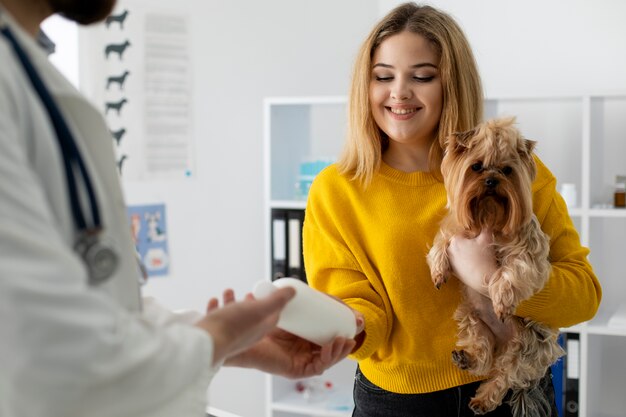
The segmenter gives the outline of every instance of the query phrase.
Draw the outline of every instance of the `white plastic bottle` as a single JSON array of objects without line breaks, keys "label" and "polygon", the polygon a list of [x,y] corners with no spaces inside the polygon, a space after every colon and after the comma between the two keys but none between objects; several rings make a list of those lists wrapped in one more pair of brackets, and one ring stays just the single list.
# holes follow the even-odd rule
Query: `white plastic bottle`
[{"label": "white plastic bottle", "polygon": [[287,277],[276,280],[272,282],[266,281],[260,281],[255,287],[253,293],[256,298],[261,298],[266,296],[276,289],[284,287],[293,287],[296,291],[296,295],[288,303],[282,311],[278,322],[277,327],[319,345],[327,344],[336,337],[354,338],[356,334],[356,318],[351,309],[339,301],[325,294],[310,287],[299,279]]}]

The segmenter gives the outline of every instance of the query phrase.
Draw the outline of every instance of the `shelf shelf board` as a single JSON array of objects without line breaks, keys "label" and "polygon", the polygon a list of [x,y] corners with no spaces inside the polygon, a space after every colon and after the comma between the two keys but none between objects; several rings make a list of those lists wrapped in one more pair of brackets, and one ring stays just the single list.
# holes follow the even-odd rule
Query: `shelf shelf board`
[{"label": "shelf shelf board", "polygon": [[626,217],[626,209],[590,209],[589,212],[589,216],[592,217]]},{"label": "shelf shelf board", "polygon": [[269,203],[269,208],[295,209],[306,209],[306,200],[271,200]]},{"label": "shelf shelf board", "polygon": [[560,332],[563,333],[580,333],[584,332],[584,329],[586,329],[586,324],[582,323],[584,324],[575,325],[570,327],[564,328],[560,328]]},{"label": "shelf shelf board", "polygon": [[618,336],[626,336],[626,327],[612,327],[605,325],[597,324],[591,324],[587,326],[586,331],[589,334],[595,335]]},{"label": "shelf shelf board", "polygon": [[309,416],[313,415],[317,417],[350,417],[353,409],[352,400],[349,392],[339,391],[328,394],[327,398],[317,401],[306,401],[301,394],[295,392],[280,398],[280,400],[272,402],[272,410],[286,412],[297,414],[301,414]]},{"label": "shelf shelf board", "polygon": [[586,323],[584,330],[587,333],[591,335],[623,336],[626,336],[626,327],[618,326],[612,326],[608,324],[611,318],[610,314],[603,313],[599,313],[592,321]]},{"label": "shelf shelf board", "polygon": [[210,406],[206,408],[207,417],[241,417],[239,416]]},{"label": "shelf shelf board", "polygon": [[286,96],[284,97],[275,97],[267,98],[263,101],[269,106],[294,105],[322,105],[347,104],[347,96],[324,96],[292,97]]},{"label": "shelf shelf board", "polygon": [[572,207],[574,208],[568,208],[568,211],[571,217],[582,217],[583,213],[583,211],[581,208],[577,207]]}]

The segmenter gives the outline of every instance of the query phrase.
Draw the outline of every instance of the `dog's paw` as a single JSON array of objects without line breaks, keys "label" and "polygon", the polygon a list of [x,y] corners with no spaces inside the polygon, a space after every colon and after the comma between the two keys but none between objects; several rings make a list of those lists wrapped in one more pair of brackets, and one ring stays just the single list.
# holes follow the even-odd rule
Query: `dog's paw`
[{"label": "dog's paw", "polygon": [[511,317],[514,314],[515,310],[514,306],[510,305],[507,305],[503,303],[494,303],[493,308],[496,315],[501,322],[505,322],[507,318]]},{"label": "dog's paw", "polygon": [[456,350],[452,352],[452,360],[455,365],[460,369],[467,370],[473,367],[474,362],[468,353],[464,350]]},{"label": "dog's paw", "polygon": [[446,283],[448,279],[448,275],[443,273],[434,273],[432,276],[432,280],[434,284],[437,289],[440,289],[442,285]]},{"label": "dog's paw", "polygon": [[475,398],[474,398],[470,400],[469,404],[469,408],[477,415],[482,415],[494,410],[496,407],[496,405],[489,404],[485,402]]}]

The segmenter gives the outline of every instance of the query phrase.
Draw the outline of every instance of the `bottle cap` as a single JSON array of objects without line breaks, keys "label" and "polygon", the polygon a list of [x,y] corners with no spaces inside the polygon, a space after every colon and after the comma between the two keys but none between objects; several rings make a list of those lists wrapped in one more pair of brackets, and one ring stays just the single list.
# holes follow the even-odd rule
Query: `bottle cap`
[{"label": "bottle cap", "polygon": [[272,292],[276,290],[276,288],[271,282],[264,280],[258,282],[257,283],[254,288],[253,293],[254,297],[258,299],[263,298],[269,296]]},{"label": "bottle cap", "polygon": [[615,185],[615,189],[619,191],[622,191],[626,190],[626,183],[616,183]]}]

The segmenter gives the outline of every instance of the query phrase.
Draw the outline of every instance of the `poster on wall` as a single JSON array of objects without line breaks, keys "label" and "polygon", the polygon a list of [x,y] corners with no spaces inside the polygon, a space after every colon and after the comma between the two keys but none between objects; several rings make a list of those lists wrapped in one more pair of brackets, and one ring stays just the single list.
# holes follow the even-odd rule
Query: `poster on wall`
[{"label": "poster on wall", "polygon": [[194,174],[192,122],[192,88],[189,17],[181,12],[156,9],[147,2],[123,0],[118,2],[114,12],[100,24],[81,29],[79,36],[80,44],[80,87],[104,113],[116,153],[118,171],[124,180],[186,179]]},{"label": "poster on wall", "polygon": [[168,239],[165,204],[152,204],[150,205],[136,205],[127,207],[127,212],[132,236],[138,255],[147,278],[158,276],[164,276],[169,274],[170,264],[170,259],[168,247]]}]

